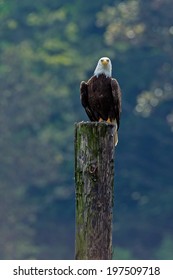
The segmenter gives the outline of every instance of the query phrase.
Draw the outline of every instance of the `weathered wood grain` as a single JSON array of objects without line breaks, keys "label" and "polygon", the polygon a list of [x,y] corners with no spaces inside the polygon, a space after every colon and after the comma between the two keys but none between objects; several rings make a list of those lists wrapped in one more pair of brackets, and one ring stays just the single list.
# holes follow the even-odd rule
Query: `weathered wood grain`
[{"label": "weathered wood grain", "polygon": [[75,124],[75,172],[76,194],[76,254],[75,258],[80,260],[85,259],[91,260],[94,259],[112,259],[112,218],[113,196],[114,164],[114,126],[105,122],[83,122]]}]

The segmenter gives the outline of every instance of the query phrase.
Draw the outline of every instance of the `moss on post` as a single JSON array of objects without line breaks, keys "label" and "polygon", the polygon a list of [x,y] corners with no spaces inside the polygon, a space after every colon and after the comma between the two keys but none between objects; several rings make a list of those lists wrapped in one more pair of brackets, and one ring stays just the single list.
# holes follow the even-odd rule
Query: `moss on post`
[{"label": "moss on post", "polygon": [[112,259],[112,217],[113,195],[114,162],[114,126],[105,122],[82,122],[76,124],[75,131],[75,171],[76,193],[76,259],[86,259],[90,260],[95,259]]}]

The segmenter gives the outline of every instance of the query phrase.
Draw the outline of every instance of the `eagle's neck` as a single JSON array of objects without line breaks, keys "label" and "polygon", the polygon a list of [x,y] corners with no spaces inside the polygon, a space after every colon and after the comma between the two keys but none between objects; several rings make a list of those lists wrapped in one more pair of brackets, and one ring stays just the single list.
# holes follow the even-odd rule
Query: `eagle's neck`
[{"label": "eagle's neck", "polygon": [[98,64],[94,72],[94,76],[98,76],[97,77],[101,74],[103,74],[107,77],[111,77],[112,75],[112,70],[111,66],[107,67],[103,67],[102,65]]}]

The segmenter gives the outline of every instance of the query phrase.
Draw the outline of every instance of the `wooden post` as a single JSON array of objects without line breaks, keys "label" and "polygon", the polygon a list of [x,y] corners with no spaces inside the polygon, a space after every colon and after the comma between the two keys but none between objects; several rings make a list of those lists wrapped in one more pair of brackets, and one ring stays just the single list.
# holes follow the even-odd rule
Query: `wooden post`
[{"label": "wooden post", "polygon": [[114,126],[105,122],[81,122],[76,124],[75,129],[75,171],[76,193],[76,253],[75,258],[81,260],[87,259],[88,260],[103,260],[103,259],[107,260],[112,259],[112,218],[113,196],[114,161]]}]

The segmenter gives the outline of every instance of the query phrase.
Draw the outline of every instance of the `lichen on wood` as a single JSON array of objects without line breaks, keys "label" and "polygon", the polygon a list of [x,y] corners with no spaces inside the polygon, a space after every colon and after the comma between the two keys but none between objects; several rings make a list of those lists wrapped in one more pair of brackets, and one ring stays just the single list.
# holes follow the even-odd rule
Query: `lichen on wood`
[{"label": "lichen on wood", "polygon": [[113,196],[114,163],[114,126],[105,122],[83,122],[75,124],[75,172],[76,194],[76,259],[112,259],[112,218]]}]

